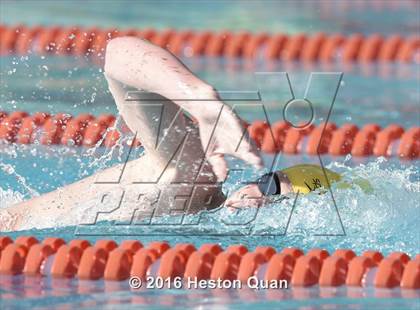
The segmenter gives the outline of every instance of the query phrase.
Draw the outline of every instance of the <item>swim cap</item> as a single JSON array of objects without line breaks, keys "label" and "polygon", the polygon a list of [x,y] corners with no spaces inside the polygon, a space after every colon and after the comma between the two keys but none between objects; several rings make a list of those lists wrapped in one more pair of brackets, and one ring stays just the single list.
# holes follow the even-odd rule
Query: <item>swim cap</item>
[{"label": "swim cap", "polygon": [[338,174],[324,167],[325,175],[323,169],[323,168],[317,165],[309,164],[302,164],[294,166],[281,170],[281,172],[285,174],[289,180],[292,186],[294,192],[297,192],[305,194],[316,190],[319,188],[328,188],[333,183],[341,180],[341,176]]}]

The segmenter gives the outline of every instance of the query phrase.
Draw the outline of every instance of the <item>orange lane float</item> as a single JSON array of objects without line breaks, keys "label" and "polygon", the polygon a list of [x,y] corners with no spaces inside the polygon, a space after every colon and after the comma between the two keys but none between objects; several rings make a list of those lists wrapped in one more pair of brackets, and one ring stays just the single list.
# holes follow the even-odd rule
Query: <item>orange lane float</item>
[{"label": "orange lane float", "polygon": [[141,29],[129,29],[125,30],[111,29],[101,29],[97,27],[85,28],[74,26],[70,27],[52,26],[38,26],[30,27],[23,25],[0,25],[0,55],[15,54],[19,55],[31,53],[41,54],[103,56],[107,41],[113,38],[121,36],[134,36],[148,40],[168,50],[177,55],[190,57],[195,56],[218,57],[222,56],[249,59],[263,57],[269,60],[293,60],[309,62],[321,61],[328,62],[340,60],[344,62],[402,62],[407,63],[419,61],[420,37],[405,37],[397,35],[384,36],[373,34],[366,37],[359,34],[345,36],[338,34],[331,34],[319,33],[312,35],[298,34],[294,35],[240,32],[234,33],[228,31],[220,32],[165,29],[167,30]]},{"label": "orange lane float", "polygon": [[260,246],[252,250],[242,245],[232,245],[224,249],[219,244],[205,244],[198,249],[192,244],[185,243],[172,246],[166,242],[152,242],[144,246],[137,240],[125,240],[119,244],[112,240],[99,240],[93,245],[85,240],[73,240],[67,243],[62,238],[46,238],[42,243],[32,236],[20,237],[14,240],[6,236],[0,236],[0,275],[15,275],[24,274],[28,277],[35,276],[44,276],[56,278],[76,278],[86,280],[125,281],[131,276],[136,276],[144,279],[149,276],[161,278],[168,281],[178,278],[186,280],[192,278],[200,280],[236,280],[248,285],[250,277],[256,281],[285,280],[293,287],[307,287],[314,286],[329,287],[346,286],[363,287],[371,286],[382,288],[420,289],[420,260],[418,255],[413,258],[402,252],[395,252],[379,260],[383,255],[376,251],[366,251],[360,257],[352,249],[338,249],[330,255],[325,249],[311,249],[305,253],[299,248],[286,248],[278,252],[274,247]]},{"label": "orange lane float", "polygon": [[[333,123],[321,124],[317,126],[311,125],[302,129],[298,129],[283,121],[275,123],[271,126],[264,121],[255,121],[248,126],[249,135],[255,141],[257,146],[265,153],[306,154],[314,155],[321,154],[328,154],[334,156],[342,156],[350,154],[356,157],[379,156],[397,156],[403,159],[416,159],[420,157],[420,127],[413,127],[405,129],[395,123],[383,128],[376,124],[367,124],[360,129],[356,125],[347,123],[340,127]],[[0,142],[7,143],[29,144],[34,143],[50,145],[84,146],[88,147],[97,146],[113,147],[128,132],[128,128],[114,129],[115,116],[106,114],[95,117],[89,114],[81,114],[77,116],[61,113],[54,115],[39,112],[32,115],[21,111],[16,111],[9,114],[0,111]],[[140,146],[140,140],[127,141],[128,145]]]}]

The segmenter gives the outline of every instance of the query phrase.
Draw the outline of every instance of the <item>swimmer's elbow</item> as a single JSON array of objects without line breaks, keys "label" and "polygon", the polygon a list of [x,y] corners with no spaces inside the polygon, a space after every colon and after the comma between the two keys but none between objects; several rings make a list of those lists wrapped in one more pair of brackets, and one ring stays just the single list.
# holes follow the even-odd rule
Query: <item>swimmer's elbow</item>
[{"label": "swimmer's elbow", "polygon": [[120,39],[121,38],[117,38],[110,40],[107,44],[105,53],[105,57],[104,72],[106,76],[110,76],[112,72],[112,67],[113,69],[112,63],[116,60],[114,60],[117,54],[118,47]]},{"label": "swimmer's elbow", "polygon": [[120,37],[114,38],[108,41],[106,48],[106,51],[105,58],[114,56],[121,52],[122,50],[126,50],[129,46],[130,47],[132,48],[133,44],[135,44],[142,40],[139,39],[134,37],[130,37],[126,36],[128,37]]},{"label": "swimmer's elbow", "polygon": [[114,63],[116,63],[121,56],[121,49],[123,45],[126,45],[126,38],[124,37],[119,37],[111,40],[107,43],[105,54],[105,59],[104,70],[106,75],[112,75],[113,68],[115,68]]},{"label": "swimmer's elbow", "polygon": [[142,48],[142,44],[146,44],[143,40],[133,37],[118,37],[110,40],[107,44],[105,52],[105,61],[104,70],[106,75],[112,75],[113,71],[119,68],[121,65],[126,63],[131,58],[136,54],[136,51]]}]

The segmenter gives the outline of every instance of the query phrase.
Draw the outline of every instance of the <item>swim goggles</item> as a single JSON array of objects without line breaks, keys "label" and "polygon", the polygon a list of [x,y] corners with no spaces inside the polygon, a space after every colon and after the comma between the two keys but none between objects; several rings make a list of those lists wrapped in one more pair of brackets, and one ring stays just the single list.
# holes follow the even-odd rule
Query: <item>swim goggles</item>
[{"label": "swim goggles", "polygon": [[281,194],[281,190],[280,181],[278,176],[275,172],[271,172],[264,175],[258,179],[256,183],[259,189],[263,195],[268,196],[275,195],[279,195]]}]

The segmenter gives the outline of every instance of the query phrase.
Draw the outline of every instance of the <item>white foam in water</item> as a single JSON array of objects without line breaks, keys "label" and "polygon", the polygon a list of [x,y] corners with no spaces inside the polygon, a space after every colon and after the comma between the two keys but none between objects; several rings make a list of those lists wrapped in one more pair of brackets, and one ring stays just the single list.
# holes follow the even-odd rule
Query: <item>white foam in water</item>
[{"label": "white foam in water", "polygon": [[[10,164],[8,164],[0,163],[0,168],[2,171],[2,173],[8,174],[13,176],[29,195],[32,198],[40,195],[39,194],[39,193],[30,187],[27,183],[24,177],[23,177],[15,171],[15,168]],[[8,193],[6,197],[9,197],[11,192],[13,197],[18,197],[22,198],[24,196],[18,192],[14,192],[9,189],[5,191],[4,192],[4,193]],[[4,197],[0,196],[2,199],[0,202],[0,206],[4,203],[5,205],[9,205],[10,203],[2,202]],[[3,190],[0,188],[2,192],[0,194],[1,195],[3,195]],[[14,201],[16,202],[10,202],[15,203],[19,201]],[[5,197],[4,201],[6,201]]]},{"label": "white foam in water", "polygon": [[0,188],[0,208],[2,208],[21,202],[24,200],[24,195],[19,192],[11,190],[12,189],[6,189]]},{"label": "white foam in water", "polygon": [[[87,150],[86,155],[94,159],[88,163],[88,167],[91,168],[102,169],[106,168],[108,163],[114,159],[118,159],[118,163],[123,161],[124,146],[129,145],[129,141],[133,140],[134,134],[130,133],[123,135],[117,140],[113,146],[106,150],[106,152],[98,155],[102,150],[101,146],[106,137],[106,133],[105,133],[99,141],[95,145],[95,146]],[[122,127],[128,128],[121,116],[118,116],[113,126],[108,128],[106,132],[110,132],[116,129],[122,132]]]}]

